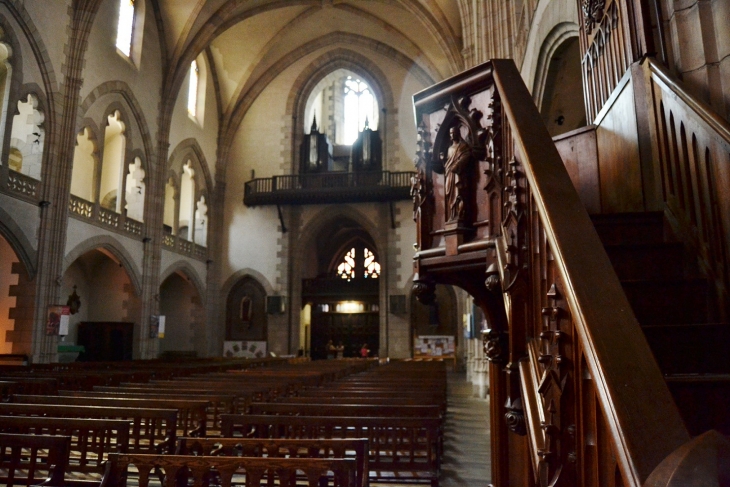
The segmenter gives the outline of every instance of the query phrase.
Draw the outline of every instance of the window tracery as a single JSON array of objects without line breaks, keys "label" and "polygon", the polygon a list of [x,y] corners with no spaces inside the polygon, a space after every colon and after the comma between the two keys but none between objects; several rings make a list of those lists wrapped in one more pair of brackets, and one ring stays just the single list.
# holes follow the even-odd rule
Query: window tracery
[{"label": "window tracery", "polygon": [[351,145],[357,138],[360,131],[364,130],[366,124],[372,123],[375,119],[376,102],[373,93],[368,84],[361,80],[348,75],[344,83],[344,119],[345,137],[344,141],[345,145]]},{"label": "window tracery", "polygon": [[336,268],[337,276],[348,281],[357,278],[364,278],[377,279],[381,273],[381,266],[374,253],[366,247],[352,247],[344,256],[341,262]]}]

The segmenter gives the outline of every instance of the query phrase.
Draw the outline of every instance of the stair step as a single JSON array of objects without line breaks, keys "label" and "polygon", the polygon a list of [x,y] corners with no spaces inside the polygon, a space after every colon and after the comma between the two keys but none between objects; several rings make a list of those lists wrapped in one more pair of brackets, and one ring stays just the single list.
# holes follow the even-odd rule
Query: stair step
[{"label": "stair step", "polygon": [[711,375],[693,375],[667,376],[665,379],[683,418],[686,426],[691,435],[698,435],[713,428],[726,435],[730,435],[730,378],[730,374],[713,374]]},{"label": "stair step", "polygon": [[705,323],[701,324],[662,325],[642,327],[645,335],[660,368],[664,374],[672,375],[677,374],[730,374],[730,354],[727,349],[730,339],[730,323]]},{"label": "stair step", "polygon": [[620,280],[660,279],[675,279],[683,276],[683,246],[679,243],[643,243],[635,244],[606,245],[605,249]]},{"label": "stair step", "polygon": [[622,285],[629,301],[640,324],[645,325],[700,323],[706,323],[708,319],[708,284],[706,279],[699,279],[645,280],[632,280],[622,281]]},{"label": "stair step", "polygon": [[591,216],[596,230],[604,245],[652,243],[659,243],[665,241],[664,224],[664,216],[662,212],[643,212],[639,213],[627,213],[599,214]]}]

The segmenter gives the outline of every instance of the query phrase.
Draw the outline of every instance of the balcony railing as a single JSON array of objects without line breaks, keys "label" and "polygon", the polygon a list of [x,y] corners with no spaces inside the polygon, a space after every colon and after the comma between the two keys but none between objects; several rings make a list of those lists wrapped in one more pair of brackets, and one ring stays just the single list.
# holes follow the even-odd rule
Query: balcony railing
[{"label": "balcony railing", "polygon": [[207,258],[207,248],[184,239],[170,234],[165,234],[163,237],[163,248],[201,260],[205,261]]},{"label": "balcony railing", "polygon": [[40,183],[39,181],[21,173],[9,169],[8,174],[7,186],[10,191],[24,196],[28,198],[35,199],[38,197],[38,187]]},{"label": "balcony railing", "polygon": [[[93,203],[71,194],[69,202],[69,213],[85,221],[97,224],[105,228],[109,228],[133,238],[142,238],[144,227],[143,223]],[[206,247],[194,243],[169,234],[163,234],[163,248],[204,261],[208,255]]]},{"label": "balcony railing", "polygon": [[410,199],[411,178],[415,176],[415,172],[401,172],[379,171],[377,172],[339,172],[277,176],[270,178],[253,179],[245,184],[244,202],[246,206],[289,204],[322,204],[346,202],[392,201]]},{"label": "balcony railing", "polygon": [[356,296],[377,296],[379,292],[379,279],[375,278],[346,280],[338,277],[323,277],[325,278],[304,279],[302,282],[302,295],[306,298],[320,297],[319,298],[327,297],[335,299],[347,299]]}]

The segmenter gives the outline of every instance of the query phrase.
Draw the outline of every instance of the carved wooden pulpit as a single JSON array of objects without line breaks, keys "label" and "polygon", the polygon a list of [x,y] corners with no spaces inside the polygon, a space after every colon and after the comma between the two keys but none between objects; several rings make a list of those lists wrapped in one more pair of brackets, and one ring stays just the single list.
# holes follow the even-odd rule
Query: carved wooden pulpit
[{"label": "carved wooden pulpit", "polygon": [[432,302],[436,283],[454,285],[468,291],[485,315],[487,329],[482,332],[485,354],[489,361],[492,484],[498,486],[641,485],[658,465],[689,438],[656,362],[601,242],[513,60],[492,60],[433,86],[413,96],[418,130],[416,174],[412,179],[411,193],[417,230],[413,291],[422,303]]}]

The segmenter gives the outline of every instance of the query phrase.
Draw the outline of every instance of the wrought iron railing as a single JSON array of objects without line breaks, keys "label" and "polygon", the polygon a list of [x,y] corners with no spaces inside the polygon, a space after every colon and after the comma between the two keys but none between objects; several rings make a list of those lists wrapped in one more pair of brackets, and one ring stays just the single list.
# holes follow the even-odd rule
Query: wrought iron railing
[{"label": "wrought iron railing", "polygon": [[341,172],[319,173],[275,176],[271,178],[253,179],[245,184],[244,203],[249,206],[273,204],[310,204],[355,201],[391,201],[409,198],[411,179],[415,174],[414,172],[400,172],[379,171],[375,172]]}]

